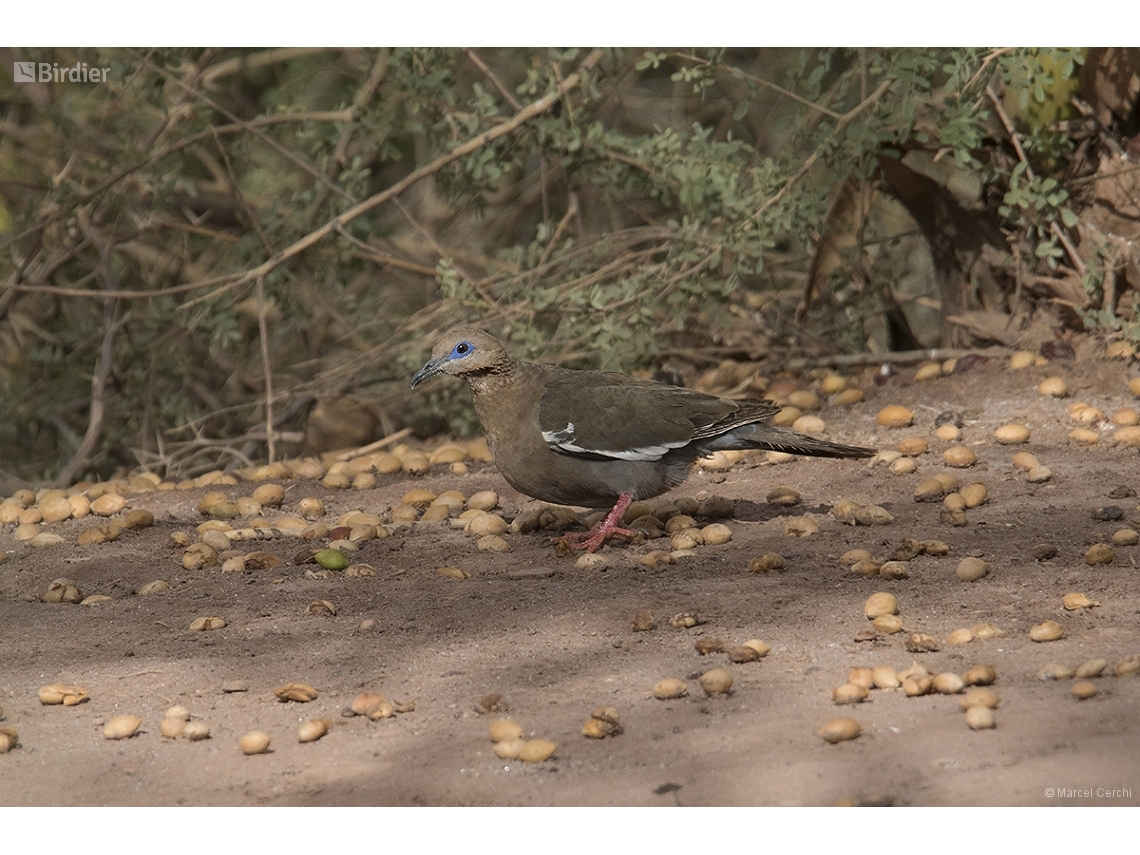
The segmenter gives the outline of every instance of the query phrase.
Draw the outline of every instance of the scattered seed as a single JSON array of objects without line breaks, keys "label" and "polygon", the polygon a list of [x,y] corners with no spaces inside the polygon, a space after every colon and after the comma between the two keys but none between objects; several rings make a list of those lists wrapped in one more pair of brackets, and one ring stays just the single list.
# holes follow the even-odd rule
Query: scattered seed
[{"label": "scattered seed", "polygon": [[1000,427],[995,431],[994,436],[999,444],[1008,445],[1022,444],[1028,441],[1030,437],[1030,431],[1025,425],[1019,424],[1008,424]]},{"label": "scattered seed", "polygon": [[992,709],[997,707],[1000,702],[1000,698],[996,692],[986,687],[975,687],[967,690],[959,701],[959,705],[962,710],[967,710],[971,707],[978,706],[986,707]]},{"label": "scattered seed", "polygon": [[318,691],[310,685],[299,682],[291,682],[275,688],[274,693],[278,700],[282,702],[293,701],[302,703],[312,701],[318,697]]},{"label": "scattered seed", "polygon": [[958,440],[960,436],[960,431],[958,427],[952,424],[945,424],[938,427],[935,433],[936,438],[944,442],[954,442]]},{"label": "scattered seed", "polygon": [[860,561],[873,559],[871,553],[865,549],[858,548],[849,550],[840,557],[840,563],[850,566]]},{"label": "scattered seed", "polygon": [[1029,471],[1041,465],[1036,456],[1027,452],[1017,452],[1012,457],[1012,461],[1014,466],[1025,471]]},{"label": "scattered seed", "polygon": [[734,648],[728,651],[728,655],[729,661],[738,664],[757,661],[763,656],[755,647],[746,644]]},{"label": "scattered seed", "polygon": [[1100,605],[1100,603],[1091,599],[1084,594],[1074,592],[1065,594],[1062,599],[1063,608],[1069,611],[1073,611],[1085,608],[1092,608]]},{"label": "scattered seed", "polygon": [[436,573],[447,578],[462,580],[470,578],[470,572],[464,569],[452,566],[445,566],[437,568]]},{"label": "scattered seed", "polygon": [[988,491],[985,485],[979,482],[975,482],[962,487],[959,491],[967,509],[971,509],[982,505],[987,501]]},{"label": "scattered seed", "polygon": [[996,671],[992,665],[975,665],[962,677],[967,686],[985,686],[990,685],[996,681],[997,677]]},{"label": "scattered seed", "polygon": [[872,621],[872,625],[875,631],[881,633],[888,635],[897,633],[903,630],[903,622],[897,615],[879,615]]},{"label": "scattered seed", "polygon": [[517,758],[529,763],[537,763],[542,762],[550,758],[556,752],[557,744],[548,740],[542,739],[533,739],[524,743],[519,752]]},{"label": "scattered seed", "polygon": [[962,628],[952,631],[947,638],[947,644],[951,646],[956,646],[969,643],[974,640],[974,635],[970,629]]},{"label": "scattered seed", "polygon": [[778,571],[783,570],[786,566],[786,560],[778,554],[774,553],[766,553],[753,559],[750,563],[748,568],[748,572],[753,573],[765,573],[773,570]]},{"label": "scattered seed", "polygon": [[965,717],[967,725],[973,730],[993,729],[996,725],[995,717],[992,709],[987,706],[971,706],[965,710]]},{"label": "scattered seed", "polygon": [[226,626],[226,621],[222,618],[218,616],[204,616],[194,619],[189,626],[189,630],[193,632],[217,630]]},{"label": "scattered seed", "polygon": [[914,495],[915,501],[920,502],[931,502],[940,501],[946,492],[942,483],[939,480],[931,478],[922,482],[915,488]]},{"label": "scattered seed", "polygon": [[906,640],[904,645],[908,652],[916,653],[931,652],[936,652],[939,648],[939,644],[936,638],[924,633],[916,632],[910,635]]},{"label": "scattered seed", "polygon": [[1030,629],[1029,634],[1032,641],[1039,642],[1047,642],[1057,640],[1065,636],[1065,628],[1060,624],[1055,621],[1047,620],[1037,624]]},{"label": "scattered seed", "polygon": [[136,734],[143,720],[136,716],[128,714],[113,716],[106,724],[103,730],[104,738],[108,739],[117,740],[131,737]]},{"label": "scattered seed", "polygon": [[499,535],[509,530],[509,525],[502,517],[495,514],[484,513],[468,520],[465,526],[465,531],[476,536]]},{"label": "scattered seed", "polygon": [[1075,428],[1069,432],[1068,436],[1076,445],[1089,446],[1099,443],[1100,436],[1097,432],[1086,428]]},{"label": "scattered seed", "polygon": [[495,743],[492,750],[500,759],[513,760],[518,759],[521,752],[526,743],[522,738],[513,739]]},{"label": "scattered seed", "polygon": [[169,584],[163,580],[154,580],[139,587],[136,593],[140,596],[146,596],[159,593],[164,593],[170,590]]},{"label": "scattered seed", "polygon": [[1115,552],[1109,544],[1101,543],[1094,543],[1084,554],[1084,558],[1087,564],[1091,566],[1113,563],[1115,557]]},{"label": "scattered seed", "polygon": [[703,537],[703,542],[708,545],[719,545],[728,542],[732,539],[732,532],[727,525],[719,523],[713,523],[706,526],[700,530]]},{"label": "scattered seed", "polygon": [[857,575],[866,576],[878,576],[881,567],[881,563],[872,559],[863,559],[851,565],[850,570]]},{"label": "scattered seed", "polygon": [[654,617],[651,611],[647,609],[641,609],[634,615],[632,623],[632,630],[635,632],[644,632],[654,629],[656,625]]},{"label": "scattered seed", "polygon": [[939,557],[947,555],[951,551],[949,545],[943,541],[935,540],[931,540],[922,542],[922,553],[934,557]]},{"label": "scattered seed", "polygon": [[48,705],[61,704],[67,706],[77,705],[87,700],[89,696],[88,691],[82,687],[64,684],[51,684],[39,688],[38,697],[41,704]]},{"label": "scattered seed", "polygon": [[908,437],[899,441],[897,448],[900,453],[907,456],[915,456],[927,453],[929,447],[926,439],[919,437]]},{"label": "scattered seed", "polygon": [[1013,370],[1019,370],[1036,364],[1037,355],[1030,351],[1023,350],[1015,352],[1010,358],[1009,366]]},{"label": "scattered seed", "polygon": [[699,681],[701,686],[708,695],[721,694],[730,694],[733,683],[732,677],[727,670],[718,667],[709,670],[700,676]]},{"label": "scattered seed", "polygon": [[932,677],[932,688],[937,692],[943,694],[956,694],[962,691],[965,686],[965,681],[958,674],[951,672],[943,672]]},{"label": "scattered seed", "polygon": [[699,529],[692,528],[680,531],[673,535],[671,539],[671,545],[674,550],[688,550],[704,544],[704,537]]},{"label": "scattered seed", "polygon": [[621,729],[620,725],[615,725],[609,722],[593,717],[591,717],[586,722],[580,731],[582,735],[589,738],[600,739],[620,733]]},{"label": "scattered seed", "polygon": [[864,394],[861,389],[849,388],[838,393],[834,398],[832,402],[837,407],[849,406],[863,400]]},{"label": "scattered seed", "polygon": [[476,544],[477,549],[481,551],[498,552],[505,552],[510,551],[510,544],[500,535],[491,534],[480,537]]},{"label": "scattered seed", "polygon": [[772,645],[759,640],[759,638],[749,638],[749,640],[742,645],[756,651],[760,659],[763,659],[768,653],[772,651]]},{"label": "scattered seed", "polygon": [[945,493],[956,492],[959,485],[957,478],[949,473],[939,473],[934,476],[934,480],[938,481],[942,486]]},{"label": "scattered seed", "polygon": [[39,598],[42,603],[61,603],[76,604],[82,601],[83,595],[76,582],[66,578],[59,578],[51,582],[46,590]]},{"label": "scattered seed", "polygon": [[1137,673],[1140,669],[1140,654],[1130,654],[1117,662],[1113,667],[1113,672],[1115,676],[1120,677],[1128,676]]},{"label": "scattered seed", "polygon": [[887,592],[875,592],[865,601],[864,614],[870,621],[882,615],[896,615],[898,611],[898,602],[894,594]]},{"label": "scattered seed", "polygon": [[268,750],[270,743],[270,739],[268,735],[261,731],[250,731],[243,735],[239,741],[239,747],[242,752],[247,755],[252,755],[264,753]]},{"label": "scattered seed", "polygon": [[828,722],[818,731],[818,735],[827,742],[833,744],[840,742],[854,739],[860,736],[862,732],[861,726],[854,719],[846,718],[840,718]]},{"label": "scattered seed", "polygon": [[841,705],[860,703],[868,697],[869,693],[869,689],[863,686],[852,683],[845,683],[832,690],[831,697],[834,704]]},{"label": "scattered seed", "polygon": [[653,696],[658,699],[663,700],[679,698],[687,694],[688,687],[686,682],[682,680],[674,678],[667,678],[658,682],[654,687],[652,691]]},{"label": "scattered seed", "polygon": [[973,557],[966,557],[960,561],[956,570],[956,574],[958,578],[964,581],[972,582],[982,578],[988,574],[989,570],[988,563],[979,558]]},{"label": "scattered seed", "polygon": [[899,405],[891,405],[881,409],[876,416],[876,421],[879,425],[890,428],[900,428],[908,426],[913,423],[914,414],[911,410]]},{"label": "scattered seed", "polygon": [[591,713],[591,719],[610,726],[609,732],[602,735],[616,735],[622,732],[620,714],[616,707],[610,706],[598,706]]},{"label": "scattered seed", "polygon": [[785,535],[793,537],[802,537],[809,536],[818,532],[819,528],[818,524],[808,517],[796,517],[785,520],[784,527],[784,531]]},{"label": "scattered seed", "polygon": [[965,468],[974,465],[977,461],[977,456],[972,450],[964,446],[956,445],[946,449],[942,456],[945,463],[950,466],[956,468]]},{"label": "scattered seed", "polygon": [[882,564],[879,569],[879,575],[883,578],[889,580],[895,580],[908,578],[909,574],[909,570],[905,561],[901,560],[892,560]]},{"label": "scattered seed", "polygon": [[872,669],[872,678],[874,687],[878,689],[891,689],[900,687],[900,682],[896,670],[890,666],[878,666]]},{"label": "scattered seed", "polygon": [[696,612],[685,612],[673,616],[670,620],[670,624],[674,627],[684,629],[693,627],[705,623],[704,619]]},{"label": "scattered seed", "polygon": [[1089,699],[1097,695],[1099,690],[1093,683],[1086,681],[1074,683],[1070,688],[1070,692],[1073,697],[1078,700],[1084,700]]},{"label": "scattered seed", "polygon": [[1038,679],[1047,680],[1066,680],[1072,678],[1074,670],[1060,663],[1050,663],[1040,670],[1037,675]]},{"label": "scattered seed", "polygon": [[768,492],[766,496],[766,501],[771,504],[788,507],[800,504],[802,500],[801,493],[792,487],[784,485],[780,485]]},{"label": "scattered seed", "polygon": [[334,617],[337,613],[336,607],[330,600],[318,600],[310,603],[306,609],[307,614],[322,617]]},{"label": "scattered seed", "polygon": [[911,665],[898,673],[899,680],[904,680],[909,677],[924,676],[931,676],[926,668],[913,659]]},{"label": "scattered seed", "polygon": [[915,697],[928,694],[932,688],[932,682],[930,677],[925,675],[919,675],[915,676],[909,676],[902,680],[902,687],[905,694],[909,697]]},{"label": "scattered seed", "polygon": [[331,720],[325,719],[315,719],[304,722],[298,729],[298,742],[303,743],[314,742],[327,734],[332,724]]},{"label": "scattered seed", "polygon": [[865,689],[870,689],[874,686],[873,676],[873,672],[871,668],[861,666],[850,669],[847,682]]},{"label": "scattered seed", "polygon": [[856,524],[864,526],[881,525],[887,525],[894,521],[895,517],[885,509],[877,505],[867,505],[859,508],[855,510],[854,517]]},{"label": "scattered seed", "polygon": [[956,492],[947,495],[942,502],[945,508],[951,511],[963,511],[966,507],[966,502],[961,494]]},{"label": "scattered seed", "polygon": [[520,738],[523,733],[522,727],[516,722],[510,719],[503,718],[494,720],[489,723],[489,733],[493,742],[505,742]]},{"label": "scattered seed", "polygon": [[697,639],[694,644],[694,647],[700,656],[708,655],[714,653],[720,653],[725,651],[725,647],[724,643],[720,638],[706,636]]},{"label": "scattered seed", "polygon": [[1112,540],[1115,545],[1128,546],[1134,545],[1140,541],[1140,532],[1130,528],[1118,529],[1113,533]]},{"label": "scattered seed", "polygon": [[1053,376],[1047,378],[1040,383],[1037,388],[1039,395],[1055,397],[1063,397],[1067,396],[1068,392],[1067,384],[1063,378],[1058,376]]},{"label": "scattered seed", "polygon": [[168,715],[161,720],[159,726],[159,730],[162,736],[171,739],[176,738],[182,734],[186,728],[187,722],[185,719],[174,717]]},{"label": "scattered seed", "polygon": [[190,741],[199,741],[210,738],[210,731],[208,725],[204,722],[197,720],[185,722],[182,735]]},{"label": "scattered seed", "polygon": [[113,493],[107,493],[90,502],[90,508],[93,513],[102,516],[110,516],[119,512],[125,507],[126,501],[123,496]]},{"label": "scattered seed", "polygon": [[1073,676],[1078,679],[1087,679],[1101,676],[1108,666],[1107,660],[1100,658],[1094,658],[1081,663],[1074,671]]}]

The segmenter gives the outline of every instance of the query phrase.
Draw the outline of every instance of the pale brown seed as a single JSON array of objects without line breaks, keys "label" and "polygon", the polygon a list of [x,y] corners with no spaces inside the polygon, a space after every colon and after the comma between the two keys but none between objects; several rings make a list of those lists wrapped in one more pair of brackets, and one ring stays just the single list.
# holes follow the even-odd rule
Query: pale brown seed
[{"label": "pale brown seed", "polygon": [[844,741],[856,739],[862,732],[861,726],[854,719],[842,718],[829,721],[818,731],[818,735],[826,741],[832,744]]},{"label": "pale brown seed", "polygon": [[268,750],[270,743],[270,739],[268,735],[261,731],[250,731],[243,735],[239,741],[239,747],[242,752],[247,755],[252,755],[264,753]]}]

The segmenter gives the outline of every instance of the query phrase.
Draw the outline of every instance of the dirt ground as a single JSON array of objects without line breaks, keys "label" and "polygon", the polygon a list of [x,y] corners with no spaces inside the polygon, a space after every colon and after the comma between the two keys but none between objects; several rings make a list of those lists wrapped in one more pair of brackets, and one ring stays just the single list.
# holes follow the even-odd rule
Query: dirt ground
[{"label": "dirt ground", "polygon": [[[65,542],[35,550],[3,525],[0,546],[12,555],[0,568],[0,706],[20,745],[0,757],[0,805],[1044,805],[1140,805],[1140,675],[1096,677],[1097,696],[1080,702],[1070,695],[1073,679],[1042,680],[1037,673],[1050,663],[1115,662],[1140,651],[1138,546],[1117,545],[1113,564],[1089,566],[1082,557],[1089,545],[1140,523],[1140,462],[1136,449],[1112,442],[1114,426],[1100,424],[1100,443],[1085,448],[1070,441],[1069,405],[1080,399],[1111,415],[1133,402],[1125,383],[1139,371],[1089,342],[1078,358],[1013,372],[998,358],[961,373],[915,383],[913,366],[881,386],[870,371],[851,377],[867,400],[846,409],[821,408],[831,439],[892,449],[908,435],[930,441],[913,474],[896,475],[882,462],[800,459],[776,466],[759,459],[722,472],[699,471],[669,496],[723,497],[733,501],[732,540],[651,568],[635,560],[669,539],[605,546],[606,566],[584,569],[554,552],[545,533],[508,533],[509,553],[478,552],[475,538],[442,522],[417,522],[360,545],[352,560],[374,566],[376,576],[313,578],[294,560],[311,544],[281,535],[242,545],[284,558],[279,567],[224,573],[216,566],[188,572],[169,538],[203,521],[195,506],[208,488],[132,494],[127,507],[152,510],[157,523],[99,546],[75,544],[90,518],[45,525]],[[996,729],[972,731],[955,695],[908,696],[900,689],[875,689],[861,705],[835,706],[830,695],[854,666],[907,666],[916,660],[934,674],[989,664],[997,671]],[[384,475],[373,489],[332,491],[311,480],[290,481],[282,516],[304,495],[324,498],[329,523],[353,508],[383,515],[411,488],[499,491],[504,517],[535,507],[484,463],[459,476],[441,466],[424,476]],[[956,527],[942,520],[942,504],[915,502],[915,485],[941,471],[988,486],[988,500]],[[853,547],[887,560],[905,538],[945,541],[949,555],[913,557],[903,579],[858,576],[838,560]],[[487,724],[503,714],[558,747],[553,759],[533,764],[496,757]],[[943,464],[934,419],[948,410],[964,415],[961,441],[979,457],[973,468],[951,470]],[[896,594],[905,632],[875,635],[862,607],[876,590]],[[209,726],[209,740],[165,739],[158,731],[163,712],[177,703]],[[733,665],[724,653],[698,654],[695,641],[714,636],[733,646],[756,637],[772,647],[761,661]],[[839,499],[883,506],[895,517],[888,526],[845,526],[829,512]],[[38,596],[59,576],[112,600],[91,606],[41,603]],[[378,721],[341,713],[365,689],[415,708]],[[625,732],[605,739],[586,739],[579,731],[597,706],[617,707]],[[36,692],[51,682],[82,685],[91,697],[77,706],[41,706]],[[863,730],[856,740],[829,745],[816,734],[825,721],[853,717]],[[915,410],[914,426],[894,431],[875,426],[877,410],[895,402]],[[1018,450],[1030,451],[1052,470],[1052,480],[1034,485],[1010,461]],[[716,665],[730,670],[732,694],[706,697],[695,678]],[[104,723],[123,712],[142,718],[141,732],[120,742],[103,738]],[[993,430],[1009,421],[1025,423],[1033,436],[1019,449],[995,443]],[[290,681],[306,682],[320,692],[310,703],[278,702],[273,689]],[[947,635],[988,621],[1004,634],[951,647]],[[966,555],[984,558],[991,572],[974,583],[956,578],[957,563]],[[1074,394],[1067,399],[1039,398],[1035,386],[1049,375],[1063,376]],[[245,757],[237,740],[254,728],[272,737],[269,753]],[[687,697],[657,701],[650,690],[666,676],[688,681]],[[333,721],[325,738],[301,745],[296,729],[309,718]],[[1065,626],[1062,640],[1031,642],[1029,628],[1048,618]],[[748,573],[752,559],[772,551],[787,559],[783,571]],[[938,650],[911,654],[903,644],[913,630],[936,637]],[[800,506],[769,505],[765,496],[779,484],[801,493]],[[1083,592],[1100,606],[1067,612],[1060,603],[1067,592]],[[819,526],[806,538],[784,534],[788,521],[804,515]],[[223,629],[191,633],[190,621],[210,614],[225,618]],[[706,622],[686,630],[669,625],[672,615],[696,611]],[[657,628],[634,633],[632,618],[642,608],[654,613]],[[135,591],[156,578],[169,582],[169,592],[139,597]],[[490,692],[502,695],[501,710],[488,714],[479,704]],[[335,617],[307,613],[318,599],[335,603]],[[470,572],[462,581],[436,573],[445,564]],[[248,495],[255,484],[220,488],[231,497]],[[1055,546],[1056,556],[1038,561],[1040,544]]]}]

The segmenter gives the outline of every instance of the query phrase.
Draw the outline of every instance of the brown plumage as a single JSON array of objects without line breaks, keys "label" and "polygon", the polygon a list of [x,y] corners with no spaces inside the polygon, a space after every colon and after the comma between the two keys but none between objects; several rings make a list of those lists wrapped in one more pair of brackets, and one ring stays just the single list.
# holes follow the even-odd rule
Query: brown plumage
[{"label": "brown plumage", "polygon": [[435,345],[431,359],[412,377],[412,387],[441,372],[464,378],[471,389],[475,408],[499,471],[516,490],[551,503],[613,509],[584,545],[591,552],[610,534],[619,531],[617,524],[632,500],[654,497],[685,481],[695,460],[715,450],[766,449],[822,457],[866,457],[875,453],[873,449],[839,445],[768,424],[779,408],[767,401],[734,401],[616,373],[574,370],[517,361],[485,330],[463,327],[446,333]]}]

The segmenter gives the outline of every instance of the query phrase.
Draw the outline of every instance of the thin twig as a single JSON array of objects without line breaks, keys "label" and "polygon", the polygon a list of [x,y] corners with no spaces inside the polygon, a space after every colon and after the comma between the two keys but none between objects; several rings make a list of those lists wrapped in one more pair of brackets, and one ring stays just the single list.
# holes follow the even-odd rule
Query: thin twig
[{"label": "thin twig", "polygon": [[[992,85],[988,84],[986,88],[986,93],[1006,131],[1017,154],[1020,161],[1025,164],[1025,172],[1030,181],[1034,181],[1035,175],[1022,147],[1019,136]],[[1050,223],[1050,231],[1058,240],[1064,248],[1075,268],[1083,277],[1086,272],[1086,266],[1068,236],[1054,218]]]},{"label": "thin twig", "polygon": [[519,111],[522,107],[521,103],[516,99],[510,91],[495,74],[472,49],[466,48],[461,48],[472,62],[492,83],[502,96],[515,111]]},{"label": "thin twig", "polygon": [[[350,208],[309,233],[256,267],[235,275],[227,282],[224,276],[208,281],[220,285],[218,293],[234,288],[268,274],[290,259],[306,250],[343,226],[398,195],[419,181],[439,171],[451,163],[512,132],[524,123],[546,111],[579,83],[583,75],[590,70],[602,59],[603,51],[599,48],[589,54],[576,72],[569,76],[553,91],[531,103],[509,120],[476,136],[406,176],[401,180]],[[206,283],[189,283],[195,287],[201,287]]]},{"label": "thin twig", "polygon": [[264,378],[264,385],[266,436],[268,463],[273,464],[275,460],[275,433],[273,429],[273,391],[272,368],[269,351],[268,334],[266,314],[266,304],[264,292],[264,277],[258,277],[257,285],[258,325]]},{"label": "thin twig", "polygon": [[567,209],[539,259],[537,266],[541,267],[548,261],[562,234],[577,215],[579,210],[579,202],[576,194],[571,190],[568,200]]},{"label": "thin twig", "polygon": [[[716,67],[727,72],[734,77],[748,80],[773,90],[811,109],[822,113],[836,120],[841,120],[843,116],[819,104],[813,102],[794,92],[762,78],[749,74],[731,66],[722,66],[718,64]],[[673,57],[707,67],[714,67],[712,61],[689,54],[673,53]]]},{"label": "thin twig", "polygon": [[360,448],[343,451],[333,455],[333,459],[340,461],[354,459],[395,444],[413,433],[411,428],[405,428]]},{"label": "thin twig", "polygon": [[[804,162],[800,169],[786,181],[783,187],[775,194],[763,203],[748,220],[756,221],[763,212],[781,199],[813,168],[816,162],[822,155],[823,142],[816,149]],[[893,80],[887,79],[868,97],[838,120],[829,137],[834,136],[866,109],[878,101],[892,85]]]},{"label": "thin twig", "polygon": [[[248,121],[211,127],[152,152],[143,160],[122,168],[92,188],[81,192],[57,212],[19,233],[0,240],[0,250],[67,219],[79,206],[91,201],[132,174],[155,164],[169,156],[210,138],[215,134],[231,134],[246,131],[251,127],[256,128],[285,123],[324,122],[340,122],[348,120],[351,115],[349,110],[317,111],[288,114],[277,114],[255,118]],[[91,291],[85,296],[101,296],[103,292]],[[132,296],[135,292],[124,292],[123,296]],[[57,291],[45,291],[45,293],[62,293]]]},{"label": "thin twig", "polygon": [[[73,482],[77,473],[87,465],[101,435],[104,423],[106,390],[114,365],[113,347],[116,334],[121,324],[118,315],[119,301],[109,297],[103,301],[103,336],[96,367],[92,379],[88,425],[85,435],[69,462],[62,467],[55,480],[56,485],[67,485]],[[112,242],[101,240],[84,212],[80,209],[78,223],[87,240],[100,251],[99,269],[101,277],[109,290],[113,290],[114,278],[111,262]]]},{"label": "thin twig", "polygon": [[[386,77],[390,52],[388,48],[381,48],[366,81],[358,90],[348,111],[350,115],[341,131],[335,150],[326,167],[325,176],[329,182],[336,181],[347,158],[348,148],[354,133],[357,129],[357,122],[364,109],[371,100]],[[329,195],[328,184],[322,184],[318,188],[306,215],[306,219],[310,224],[315,218],[317,213],[327,200]]]},{"label": "thin twig", "polygon": [[336,230],[338,235],[359,250],[360,256],[377,264],[388,265],[426,276],[434,278],[436,274],[435,268],[430,268],[426,266],[407,261],[380,250],[358,239],[349,233],[347,229],[338,226]]},{"label": "thin twig", "polygon": [[246,126],[247,131],[262,141],[288,161],[307,173],[332,192],[336,193],[350,203],[357,201],[339,186],[331,181],[315,167],[279,143],[271,137],[240,118],[200,90],[192,87],[165,69],[150,64],[153,70],[204,103],[212,109],[225,116],[232,122]]}]

